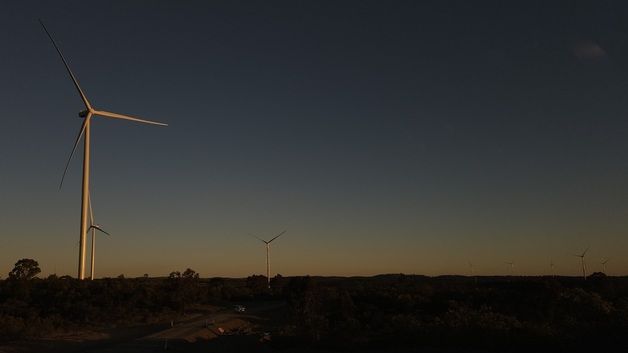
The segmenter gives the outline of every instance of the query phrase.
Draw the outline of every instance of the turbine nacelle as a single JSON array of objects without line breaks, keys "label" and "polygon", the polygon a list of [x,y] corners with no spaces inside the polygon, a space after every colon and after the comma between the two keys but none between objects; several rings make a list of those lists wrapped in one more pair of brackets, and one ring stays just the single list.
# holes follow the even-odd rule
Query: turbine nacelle
[{"label": "turbine nacelle", "polygon": [[79,112],[78,115],[81,118],[86,118],[88,115],[90,111],[88,110],[83,110]]}]

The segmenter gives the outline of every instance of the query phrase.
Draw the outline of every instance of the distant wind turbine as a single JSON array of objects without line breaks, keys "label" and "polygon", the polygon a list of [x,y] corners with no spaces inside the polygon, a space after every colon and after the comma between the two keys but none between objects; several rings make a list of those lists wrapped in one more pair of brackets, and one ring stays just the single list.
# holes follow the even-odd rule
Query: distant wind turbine
[{"label": "distant wind turbine", "polygon": [[271,239],[267,241],[259,237],[255,236],[254,237],[259,240],[266,244],[266,269],[267,285],[269,289],[270,287],[270,259],[269,261],[270,253],[270,243],[282,235],[287,231],[285,229],[284,231],[280,233]]},{"label": "distant wind turbine", "polygon": [[505,264],[509,265],[510,269],[511,276],[514,276],[514,262],[505,262]]},{"label": "distant wind turbine", "polygon": [[555,265],[553,261],[554,260],[550,260],[550,268],[552,277],[555,277]]},{"label": "distant wind turbine", "polygon": [[474,278],[474,281],[477,286],[477,284],[478,280],[474,273],[474,269],[473,265],[471,261],[468,262],[468,263],[470,271],[470,276]]},{"label": "distant wind turbine", "polygon": [[95,223],[93,211],[92,207],[92,203],[91,192],[88,196],[89,198],[90,224],[88,230],[91,230],[92,234],[91,241],[91,263],[90,276],[90,280],[94,280],[95,270],[95,251],[96,231],[99,231],[109,236],[110,234],[104,230],[99,225]]},{"label": "distant wind turbine", "polygon": [[603,269],[603,273],[606,274],[606,264],[611,260],[608,258],[606,259],[601,262]]},{"label": "distant wind turbine", "polygon": [[74,144],[70,155],[66,163],[60,184],[60,189],[68,169],[69,164],[82,137],[84,136],[83,170],[82,183],[81,217],[80,228],[80,241],[78,271],[78,279],[85,279],[86,240],[88,229],[88,203],[90,164],[90,135],[91,117],[98,116],[116,119],[127,120],[144,123],[163,126],[167,126],[167,124],[151,121],[112,112],[97,110],[91,105],[70,68],[66,60],[49,31],[48,31],[43,22],[39,20],[40,23],[59,55],[84,105],[85,109],[78,113],[79,117],[84,119]]},{"label": "distant wind turbine", "polygon": [[587,275],[585,258],[587,251],[588,253],[589,248],[588,246],[582,254],[574,254],[574,256],[579,257],[581,260],[581,264],[583,279],[587,280],[586,279]]}]

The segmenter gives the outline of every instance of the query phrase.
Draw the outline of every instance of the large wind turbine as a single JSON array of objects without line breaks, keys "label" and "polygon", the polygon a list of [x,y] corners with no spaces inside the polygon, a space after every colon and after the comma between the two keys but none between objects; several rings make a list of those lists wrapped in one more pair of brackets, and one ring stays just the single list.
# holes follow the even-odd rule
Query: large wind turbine
[{"label": "large wind turbine", "polygon": [[589,249],[589,247],[588,246],[582,254],[576,254],[573,256],[580,257],[581,261],[581,265],[583,277],[586,281],[587,274],[586,273],[586,267],[585,256]]},{"label": "large wind turbine", "polygon": [[90,225],[88,229],[92,231],[91,238],[91,257],[90,280],[94,280],[95,262],[95,251],[96,231],[99,231],[107,235],[111,235],[109,233],[102,229],[102,227],[95,223],[93,211],[92,207],[92,203],[91,192],[88,196],[89,198],[88,202],[89,202],[90,221]]},{"label": "large wind turbine", "polygon": [[69,164],[76,149],[82,137],[84,136],[83,170],[82,183],[81,217],[80,228],[80,242],[78,272],[78,279],[85,279],[85,266],[86,238],[88,230],[88,203],[90,163],[90,125],[92,116],[98,116],[116,119],[127,120],[156,125],[167,126],[167,124],[141,119],[125,115],[95,109],[91,104],[85,95],[62,53],[52,36],[40,19],[39,21],[60,57],[84,105],[85,109],[78,113],[79,117],[84,119],[74,144],[70,155],[66,163],[60,185],[60,189],[68,169]]},{"label": "large wind turbine", "polygon": [[282,235],[287,231],[285,229],[284,231],[280,233],[271,239],[267,241],[263,239],[256,236],[254,237],[256,238],[266,244],[266,264],[267,284],[269,289],[270,287],[270,263],[269,259],[270,249],[270,243]]}]

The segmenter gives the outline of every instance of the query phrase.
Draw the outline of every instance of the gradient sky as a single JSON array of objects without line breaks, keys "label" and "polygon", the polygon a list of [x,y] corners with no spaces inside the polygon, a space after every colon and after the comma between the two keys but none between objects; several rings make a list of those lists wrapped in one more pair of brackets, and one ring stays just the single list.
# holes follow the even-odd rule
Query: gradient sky
[{"label": "gradient sky", "polygon": [[263,244],[246,235],[250,233],[268,237],[287,228],[287,233],[274,244],[271,269],[284,275],[364,275],[398,272],[434,275],[468,272],[468,260],[480,274],[508,274],[507,261],[514,261],[519,274],[547,274],[551,258],[561,274],[577,274],[579,260],[572,255],[590,246],[589,268],[600,271],[602,257],[611,257],[607,272],[616,275],[628,273],[628,21],[628,5],[623,1],[560,2],[380,1],[191,1],[21,2],[3,4],[0,20],[0,273],[4,278],[18,258],[38,259],[44,273],[76,275],[80,202],[81,152],[76,155],[62,191],[57,186],[81,120],[77,116],[82,104],[37,18],[41,17],[56,38],[90,100],[98,108],[170,123],[166,128],[96,118],[92,126],[92,190],[96,220],[114,235],[98,239],[97,276],[164,275],[190,266],[204,276],[244,276],[265,271]]}]

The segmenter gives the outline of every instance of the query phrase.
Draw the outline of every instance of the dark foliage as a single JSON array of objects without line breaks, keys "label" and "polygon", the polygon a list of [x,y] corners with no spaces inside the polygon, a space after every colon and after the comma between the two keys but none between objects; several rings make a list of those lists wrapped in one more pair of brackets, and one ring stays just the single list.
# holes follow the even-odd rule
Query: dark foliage
[{"label": "dark foliage", "polygon": [[231,307],[228,302],[281,300],[287,303],[281,314],[276,316],[272,344],[278,347],[289,345],[321,347],[338,350],[365,350],[518,351],[596,351],[605,346],[626,348],[624,335],[628,330],[628,278],[592,276],[586,282],[578,278],[521,277],[517,278],[484,277],[470,278],[453,276],[432,278],[419,276],[389,275],[361,278],[299,277],[286,278],[279,275],[271,279],[271,289],[267,285],[266,277],[257,275],[242,279],[219,278],[201,279],[194,270],[174,271],[166,278],[127,278],[123,276],[87,281],[52,275],[45,279],[34,278],[38,270],[36,262],[21,260],[7,280],[0,281],[0,340],[38,336],[53,331],[91,327],[95,328],[151,322],[183,314],[198,304],[216,304]]},{"label": "dark foliage", "polygon": [[425,348],[503,351],[553,351],[567,349],[574,351],[605,347],[627,347],[624,336],[628,329],[628,278],[593,277],[585,282],[571,278],[519,278],[514,280],[503,278],[480,278],[478,285],[473,279],[461,277],[428,278],[415,276],[393,275],[368,278],[334,279],[302,277],[291,279],[284,289],[293,319],[284,331],[284,341],[338,349],[362,349],[373,348],[390,349]]},{"label": "dark foliage", "polygon": [[188,268],[182,274],[179,271],[171,272],[166,282],[166,291],[169,295],[169,305],[173,308],[177,309],[181,314],[185,313],[186,306],[193,303],[196,303],[200,297],[199,276],[194,270]]},{"label": "dark foliage", "polygon": [[[81,328],[100,328],[152,322],[165,319],[169,320],[185,313],[198,304],[223,304],[227,301],[236,301],[257,299],[264,300],[276,298],[282,293],[277,289],[275,294],[267,288],[266,276],[252,276],[246,279],[231,279],[215,278],[207,280],[200,279],[199,274],[189,268],[182,272],[173,270],[167,278],[149,278],[145,276],[137,278],[126,278],[122,275],[115,278],[107,278],[90,281],[81,281],[68,276],[59,277],[52,275],[45,279],[40,279],[35,277],[40,271],[36,261],[25,259],[19,261],[7,280],[0,281],[0,341],[41,336],[54,331],[69,331]],[[279,276],[272,279],[272,283],[278,287],[285,281]]]},{"label": "dark foliage", "polygon": [[0,340],[39,336],[57,330],[70,330],[80,327],[98,327],[150,322],[166,314],[172,316],[185,311],[188,306],[199,302],[202,296],[199,275],[189,268],[182,273],[173,272],[168,279],[126,278],[122,275],[115,278],[106,278],[93,281],[80,281],[67,276],[59,277],[52,275],[45,279],[32,278],[40,269],[25,265],[36,263],[20,260],[7,280],[0,282]]},{"label": "dark foliage", "polygon": [[16,263],[14,268],[8,275],[9,279],[16,280],[29,280],[33,278],[39,274],[41,270],[37,261],[30,259],[21,259]]}]

